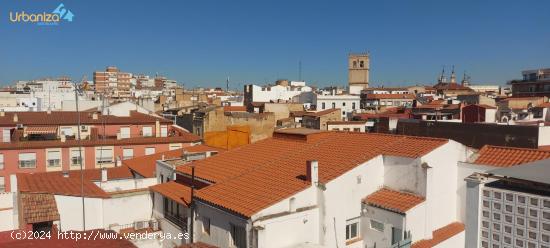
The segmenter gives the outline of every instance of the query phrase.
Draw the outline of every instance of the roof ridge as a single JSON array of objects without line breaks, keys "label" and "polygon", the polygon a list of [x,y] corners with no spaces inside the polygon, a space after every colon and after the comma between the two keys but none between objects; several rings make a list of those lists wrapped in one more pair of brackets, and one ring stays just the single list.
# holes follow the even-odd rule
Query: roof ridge
[{"label": "roof ridge", "polygon": [[495,145],[484,145],[480,150],[486,147],[487,147],[486,149],[492,148],[499,149],[519,150],[528,151],[542,152],[546,153],[550,153],[550,151],[540,149],[536,148],[532,148],[516,147],[497,146]]}]

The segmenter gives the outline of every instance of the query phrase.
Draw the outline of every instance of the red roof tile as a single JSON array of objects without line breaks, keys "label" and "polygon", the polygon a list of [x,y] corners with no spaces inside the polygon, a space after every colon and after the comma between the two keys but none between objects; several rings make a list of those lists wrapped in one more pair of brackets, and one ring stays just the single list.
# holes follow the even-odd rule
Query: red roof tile
[{"label": "red roof tile", "polygon": [[21,201],[23,213],[23,217],[24,221],[28,224],[50,221],[60,220],[60,217],[55,200],[54,195],[50,194],[31,194],[25,193],[21,195]]},{"label": "red roof tile", "polygon": [[464,231],[466,226],[459,222],[455,222],[434,231],[433,232],[432,239],[426,240],[426,239],[415,242],[410,248],[430,248],[435,246],[456,235]]},{"label": "red roof tile", "polygon": [[157,153],[138,157],[122,161],[122,163],[130,168],[130,169],[144,177],[151,178],[156,177],[155,171],[156,169],[156,161],[162,159],[163,155],[165,159],[177,158],[182,157],[184,151],[191,153],[198,153],[203,152],[214,151],[219,153],[225,151],[222,149],[216,148],[205,145],[197,145],[180,149],[162,152]]},{"label": "red roof tile", "polygon": [[[74,111],[53,111],[49,113],[47,112],[5,112],[4,116],[0,117],[0,126],[14,126],[17,124],[23,124],[27,126],[37,125],[35,126],[60,125],[76,125],[78,122],[78,113]],[[112,124],[144,124],[148,123],[153,124],[158,120],[160,123],[167,124],[172,124],[170,120],[163,118],[141,113],[132,110],[129,117],[122,117],[111,115],[106,115],[98,114],[96,119],[93,118],[93,113],[89,112],[80,112],[80,119],[82,124],[101,124],[105,123]],[[17,115],[18,122],[14,122],[14,116]]]},{"label": "red roof tile", "polygon": [[166,197],[183,205],[188,206],[191,202],[191,188],[185,185],[173,181],[165,183],[159,184],[150,187],[151,190],[160,194]]},{"label": "red roof tile", "polygon": [[[321,182],[326,183],[366,161],[383,154],[387,155],[411,157],[416,158],[425,154],[448,142],[444,139],[425,138],[391,135],[363,133],[321,132],[304,135],[302,139],[284,137],[276,137],[260,141],[256,143],[234,149],[213,157],[191,163],[195,168],[195,176],[216,183],[210,186],[198,190],[196,196],[203,200],[246,216],[250,216],[258,211],[308,187],[310,184],[301,179],[305,174],[305,165],[307,160],[319,160],[319,177]],[[189,164],[177,167],[177,172],[190,175],[191,171]]]},{"label": "red roof tile", "polygon": [[316,112],[307,112],[302,115],[307,116],[319,117],[337,111],[339,112],[341,110],[338,108],[333,108],[329,109]]},{"label": "red roof tile", "polygon": [[[42,173],[25,174],[21,173],[17,175],[18,190],[21,192],[32,193],[47,193],[59,195],[76,196],[82,196],[81,189],[81,177],[64,177],[57,173],[40,172]],[[83,184],[84,196],[94,198],[109,198],[110,196],[93,182],[85,178]]]},{"label": "red roof tile", "polygon": [[376,207],[386,209],[395,212],[401,213],[405,213],[409,210],[421,203],[425,201],[425,198],[422,196],[410,193],[398,191],[387,188],[383,188],[366,197],[363,201],[363,203]]},{"label": "red roof tile", "polygon": [[485,145],[478,153],[476,160],[474,162],[475,164],[488,165],[498,167],[508,167],[522,164],[539,160],[550,158],[550,151],[548,151],[537,149],[520,148],[508,147],[501,147],[497,146]]}]

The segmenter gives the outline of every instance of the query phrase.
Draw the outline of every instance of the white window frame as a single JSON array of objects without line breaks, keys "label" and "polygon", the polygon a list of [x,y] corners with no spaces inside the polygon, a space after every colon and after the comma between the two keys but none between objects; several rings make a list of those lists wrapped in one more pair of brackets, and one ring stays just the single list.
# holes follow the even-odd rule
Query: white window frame
[{"label": "white window frame", "polygon": [[168,135],[168,126],[164,125],[160,127],[160,136],[163,137],[167,137]]},{"label": "white window frame", "polygon": [[124,139],[126,138],[130,138],[131,136],[131,131],[130,127],[121,127],[120,130],[120,138]]},{"label": "white window frame", "polygon": [[11,130],[6,128],[7,129],[3,129],[2,136],[2,141],[5,142],[11,142]]},{"label": "white window frame", "polygon": [[[80,167],[80,163],[74,163],[75,161],[75,157],[77,160],[80,155],[79,152],[79,148],[74,148],[70,150],[70,166],[76,167],[76,166]],[[85,151],[84,147],[80,148],[82,149],[81,157],[81,161],[79,162],[83,163],[85,160]]]},{"label": "white window frame", "polygon": [[0,176],[0,193],[5,192],[6,189],[5,184],[5,178],[4,176]]},{"label": "white window frame", "polygon": [[[156,148],[154,147],[146,147],[145,150],[145,155],[150,155],[156,153]],[[152,149],[152,153],[151,151]]]},{"label": "white window frame", "polygon": [[[60,135],[71,136],[75,135],[74,134],[73,128],[69,126],[70,127],[60,127],[59,131]],[[70,131],[68,132],[70,133],[65,133],[66,130]]]},{"label": "white window frame", "polygon": [[170,151],[173,150],[181,149],[182,148],[182,144],[176,143],[171,143],[173,144],[169,144],[169,149]]},{"label": "white window frame", "polygon": [[[351,220],[348,220],[346,224],[346,240],[350,240],[357,239],[359,236],[360,238],[360,226],[359,219],[355,219]],[[355,226],[355,235],[352,235],[353,226]]]},{"label": "white window frame", "polygon": [[[46,150],[46,163],[47,167],[61,167],[62,165],[62,153],[61,149],[53,149],[49,150]],[[50,153],[57,153],[59,157],[55,158],[51,158],[50,155],[51,157]]]},{"label": "white window frame", "polygon": [[[24,169],[36,168],[36,153],[32,152],[30,153],[19,153],[18,156],[18,164],[19,168]],[[23,158],[21,157],[29,157],[27,158],[21,159]]]},{"label": "white window frame", "polygon": [[[101,164],[106,164],[113,163],[114,161],[114,148],[112,147],[98,147],[95,149],[96,153],[95,156],[96,164],[100,165]],[[104,156],[106,155],[101,153],[105,153],[105,151],[110,151],[111,155],[112,156]]]},{"label": "white window frame", "polygon": [[132,148],[123,148],[123,155],[122,159],[124,160],[133,158],[134,156],[134,149]]},{"label": "white window frame", "polygon": [[153,127],[151,126],[143,126],[142,129],[142,136],[145,137],[152,137],[153,135]]},{"label": "white window frame", "polygon": [[1,154],[0,152],[0,170],[3,170],[4,168],[4,154]]}]

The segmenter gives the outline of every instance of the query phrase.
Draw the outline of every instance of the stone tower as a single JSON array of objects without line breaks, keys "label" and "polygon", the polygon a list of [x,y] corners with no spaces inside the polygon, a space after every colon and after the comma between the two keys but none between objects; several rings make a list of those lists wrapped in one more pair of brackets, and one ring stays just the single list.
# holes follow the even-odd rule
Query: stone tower
[{"label": "stone tower", "polygon": [[361,53],[357,54],[348,54],[348,80],[349,86],[360,86],[363,88],[368,88],[369,82],[369,72],[370,68],[369,61],[370,61],[368,53]]}]

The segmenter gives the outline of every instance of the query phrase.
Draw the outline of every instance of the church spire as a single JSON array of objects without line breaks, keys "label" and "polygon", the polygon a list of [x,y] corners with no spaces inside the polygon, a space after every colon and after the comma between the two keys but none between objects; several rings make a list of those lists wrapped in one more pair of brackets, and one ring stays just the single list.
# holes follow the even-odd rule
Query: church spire
[{"label": "church spire", "polygon": [[450,79],[450,83],[456,83],[456,76],[454,68],[454,64],[452,67],[452,70]]},{"label": "church spire", "polygon": [[444,83],[446,82],[445,71],[445,66],[443,66],[441,74],[438,80],[438,83]]}]

